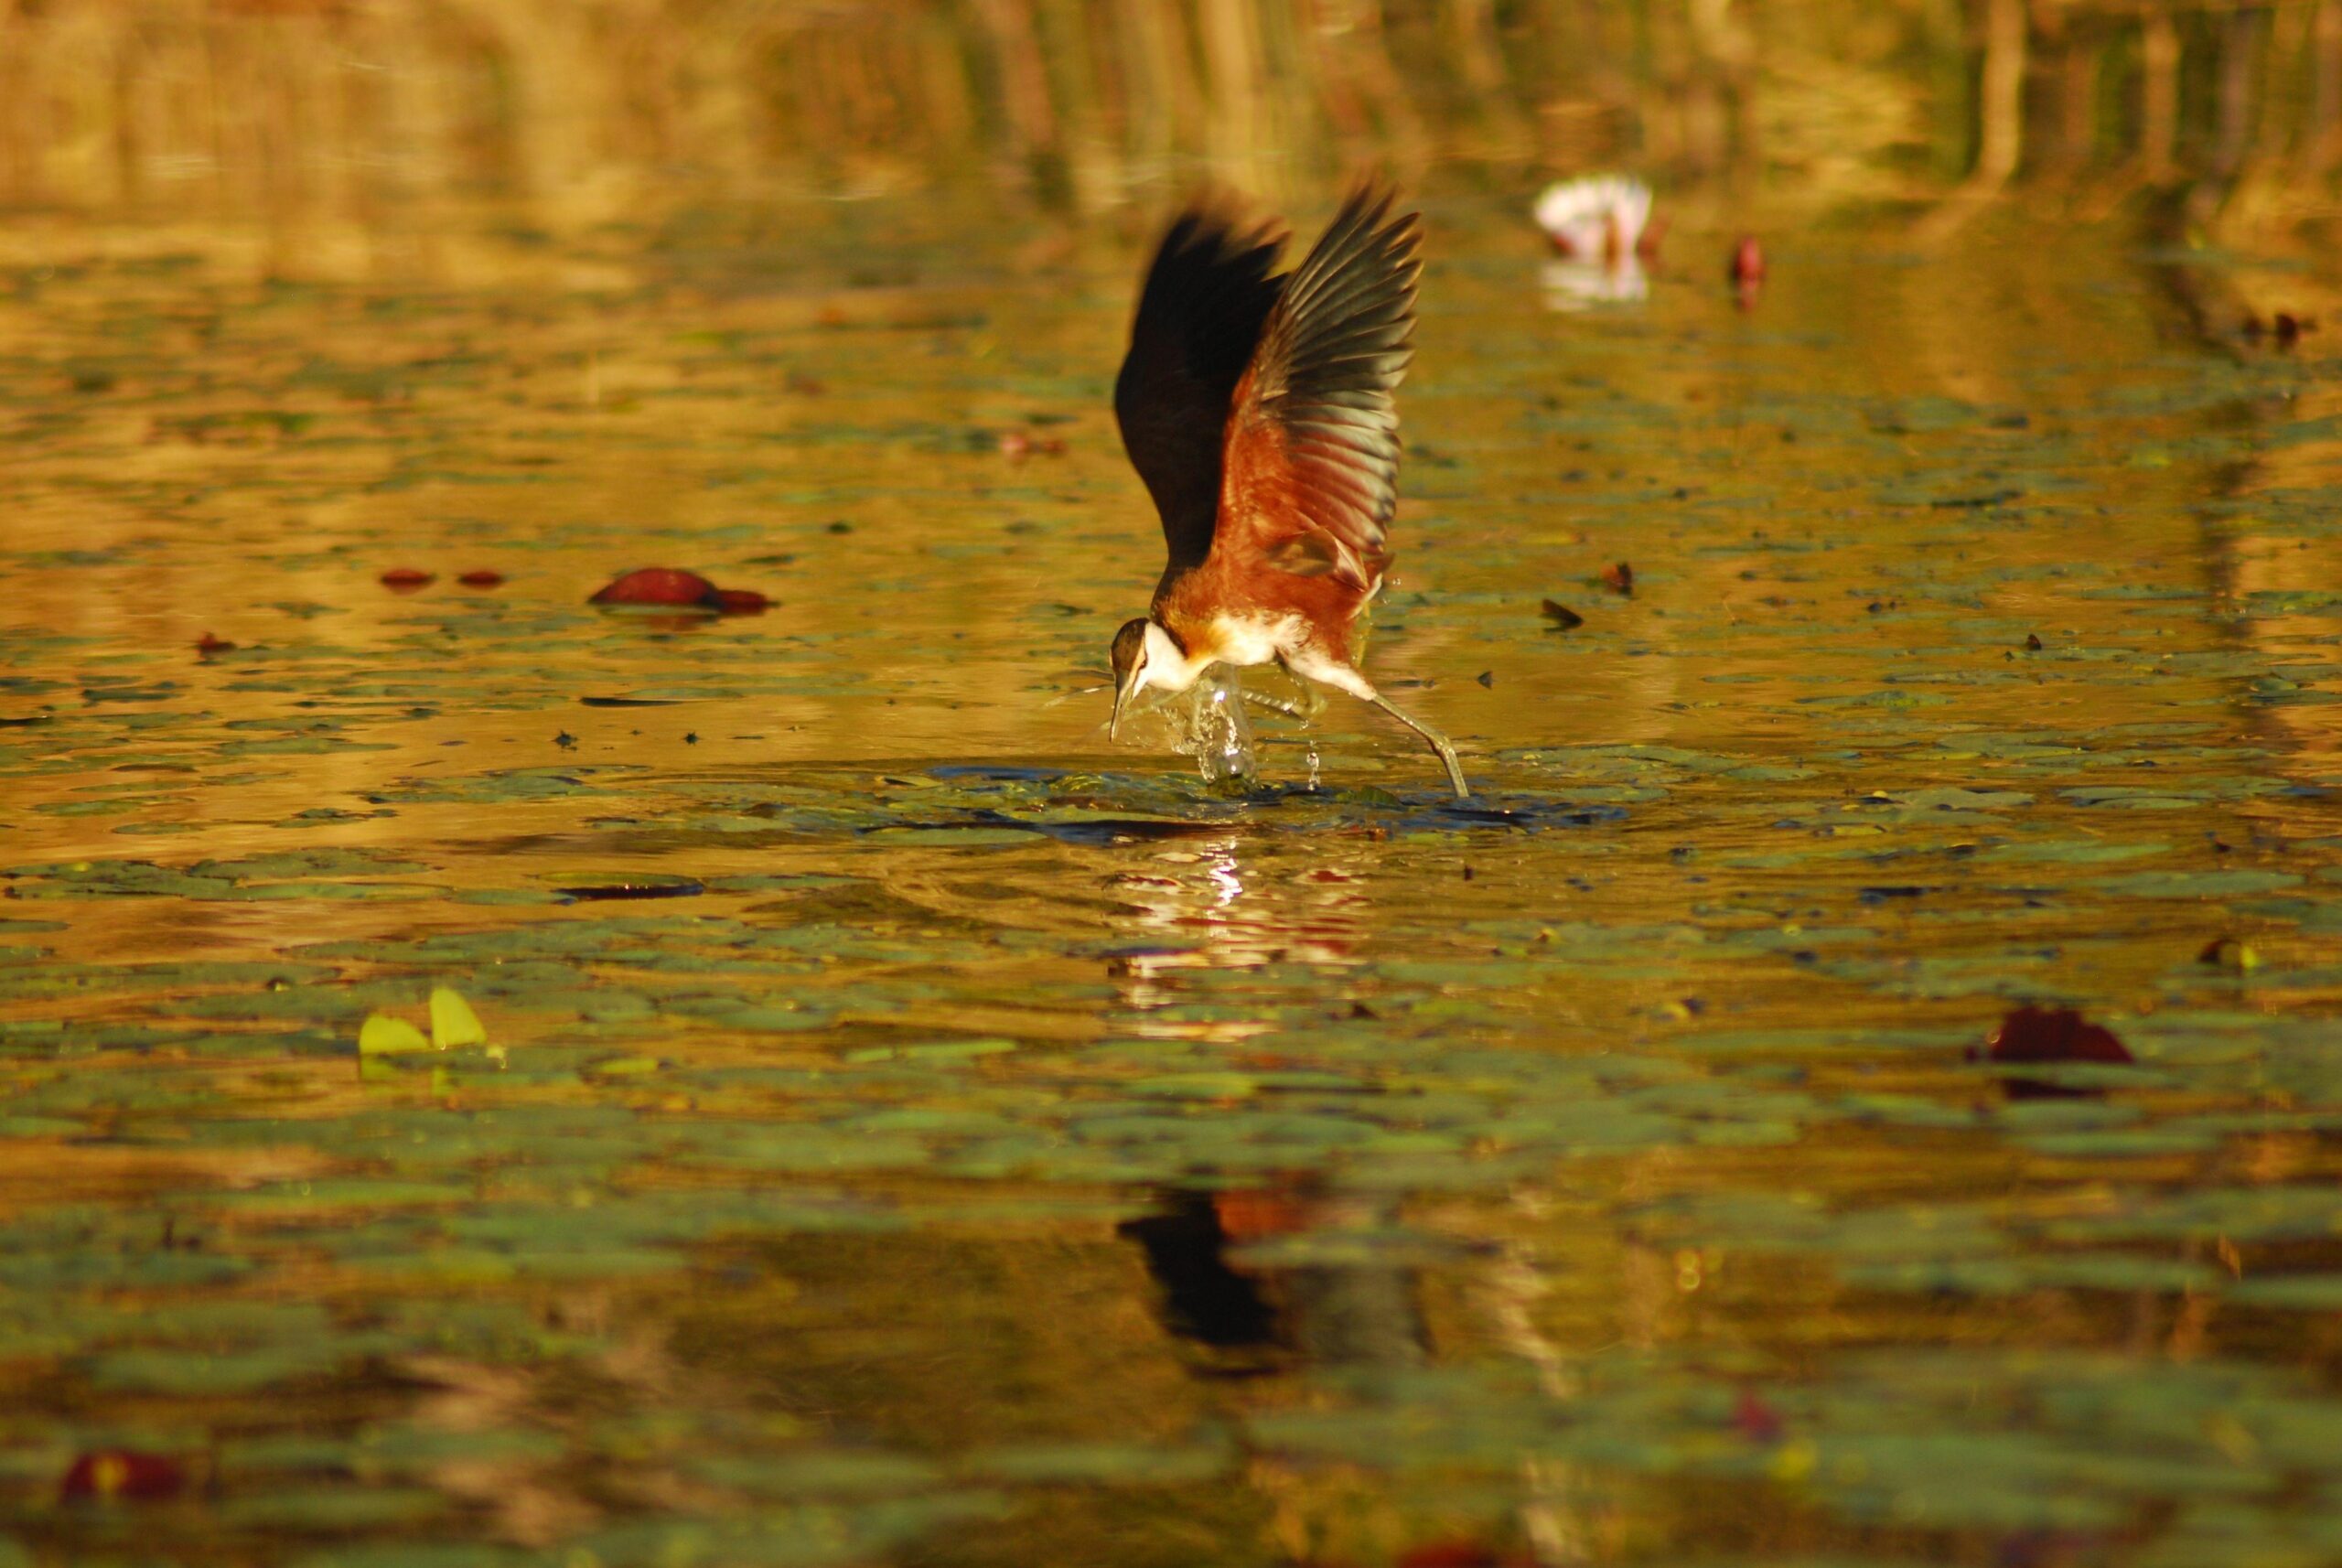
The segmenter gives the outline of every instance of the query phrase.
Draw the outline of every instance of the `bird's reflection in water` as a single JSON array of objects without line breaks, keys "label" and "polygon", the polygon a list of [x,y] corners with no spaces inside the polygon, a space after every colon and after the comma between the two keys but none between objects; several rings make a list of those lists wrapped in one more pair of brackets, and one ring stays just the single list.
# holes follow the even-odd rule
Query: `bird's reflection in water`
[{"label": "bird's reflection in water", "polygon": [[1148,1272],[1160,1293],[1155,1313],[1171,1333],[1218,1354],[1212,1370],[1242,1371],[1269,1369],[1259,1355],[1280,1347],[1277,1315],[1258,1280],[1228,1261],[1230,1237],[1218,1208],[1221,1198],[1234,1199],[1240,1195],[1176,1190],[1163,1196],[1158,1211],[1122,1224],[1120,1233],[1139,1245],[1145,1254]]},{"label": "bird's reflection in water", "polygon": [[[1125,1233],[1143,1246],[1159,1287],[1166,1325],[1190,1341],[1245,1359],[1269,1350],[1325,1363],[1412,1364],[1421,1357],[1421,1329],[1412,1271],[1392,1267],[1253,1269],[1230,1257],[1230,1249],[1314,1230],[1384,1227],[1395,1219],[1395,1199],[1336,1193],[1302,1179],[1237,1190],[1170,1193],[1161,1212],[1126,1227]],[[1243,996],[1197,983],[1207,973],[1274,966],[1318,965],[1331,972],[1324,990],[1328,1007],[1340,1002],[1341,974],[1364,961],[1358,951],[1370,902],[1362,866],[1314,854],[1305,863],[1233,832],[1225,838],[1186,841],[1157,852],[1150,867],[1117,877],[1114,887],[1135,907],[1137,927],[1157,940],[1128,952],[1118,968],[1137,1031],[1156,1036],[1218,1041],[1241,1040],[1284,1026],[1275,1013],[1242,1015]],[[1276,992],[1290,998],[1289,979]]]},{"label": "bird's reflection in water", "polygon": [[1121,1233],[1141,1245],[1160,1294],[1156,1306],[1166,1328],[1202,1350],[1199,1366],[1220,1376],[1277,1370],[1295,1360],[1316,1367],[1396,1368],[1418,1365],[1425,1357],[1425,1340],[1415,1267],[1363,1262],[1325,1266],[1264,1266],[1246,1260],[1243,1249],[1311,1232],[1381,1229],[1395,1222],[1398,1204],[1394,1198],[1326,1191],[1308,1182],[1289,1182],[1207,1192],[1181,1189],[1166,1194],[1158,1212],[1123,1225]]},{"label": "bird's reflection in water", "polygon": [[[1235,1405],[1277,1407],[1290,1396],[1273,1388],[1244,1392],[1248,1381],[1292,1372],[1409,1372],[1483,1342],[1525,1360],[1557,1407],[1576,1398],[1580,1380],[1575,1360],[1538,1326],[1539,1305],[1552,1283],[1535,1261],[1505,1245],[1467,1247],[1445,1265],[1370,1246],[1338,1262],[1272,1262],[1281,1242],[1316,1236],[1325,1254],[1339,1254],[1345,1231],[1362,1238],[1426,1219],[1396,1193],[1344,1191],[1329,1180],[1292,1176],[1239,1187],[1172,1189],[1160,1195],[1155,1212],[1123,1224],[1119,1234],[1139,1246],[1156,1293],[1153,1311],[1165,1330],[1184,1343],[1195,1375],[1227,1384]],[[1486,1539],[1416,1539],[1392,1560],[1559,1567],[1590,1562],[1615,1504],[1598,1479],[1574,1462],[1524,1453],[1507,1525],[1491,1527]],[[1287,1541],[1324,1542],[1360,1528],[1346,1510],[1344,1489],[1302,1465],[1262,1455],[1251,1468],[1252,1482],[1276,1503],[1275,1534]],[[1466,1312],[1446,1314],[1446,1334],[1435,1334],[1424,1302],[1435,1294]]]},{"label": "bird's reflection in water", "polygon": [[[1329,1007],[1339,1003],[1340,975],[1362,962],[1358,950],[1370,902],[1363,867],[1316,854],[1304,862],[1235,833],[1163,848],[1149,868],[1118,877],[1115,889],[1136,907],[1137,927],[1160,940],[1130,951],[1117,969],[1140,1034],[1227,1042],[1258,1036],[1286,1022],[1272,1011],[1243,1016],[1243,995],[1194,983],[1208,973],[1274,966],[1316,965],[1330,972],[1324,992]],[[1249,1270],[1228,1260],[1229,1248],[1318,1230],[1383,1226],[1394,1218],[1392,1201],[1330,1193],[1305,1180],[1238,1191],[1173,1193],[1162,1212],[1126,1229],[1144,1247],[1161,1288],[1167,1326],[1201,1345],[1259,1350],[1274,1346],[1313,1360],[1412,1363],[1421,1352],[1412,1275],[1403,1269],[1364,1268]],[[1276,992],[1289,999],[1289,979]]]},{"label": "bird's reflection in water", "polygon": [[[1361,870],[1337,861],[1319,861],[1297,871],[1286,863],[1273,872],[1247,863],[1257,843],[1234,832],[1223,837],[1184,840],[1158,850],[1148,865],[1112,877],[1109,887],[1131,906],[1133,928],[1144,936],[1113,966],[1123,989],[1119,1004],[1134,1015],[1137,1032],[1158,1036],[1224,1041],[1246,1038],[1277,1026],[1265,1007],[1260,1016],[1241,1016],[1241,993],[1186,983],[1188,976],[1277,965],[1317,965],[1338,971],[1355,967],[1368,901]],[[1166,1010],[1187,1003],[1211,1003],[1210,1016],[1162,1017]],[[1274,995],[1290,999],[1291,986],[1276,986]]]},{"label": "bird's reflection in water", "polygon": [[1544,305],[1549,311],[1571,314],[1606,306],[1640,302],[1649,296],[1649,278],[1640,262],[1631,254],[1611,262],[1568,259],[1547,261],[1540,269]]},{"label": "bird's reflection in water", "polygon": [[[1391,1234],[1424,1226],[1402,1191],[1345,1189],[1338,1167],[1184,1185],[1160,1193],[1153,1211],[1119,1228],[1144,1259],[1155,1321],[1182,1346],[1190,1373],[1224,1388],[1238,1406],[1284,1400],[1277,1379],[1297,1372],[1402,1372],[1436,1362],[1442,1352],[1425,1305],[1443,1270],[1455,1299],[1472,1302],[1478,1333],[1533,1366],[1549,1396],[1564,1402],[1576,1392],[1573,1363],[1537,1326],[1537,1304],[1550,1283],[1538,1265],[1484,1238],[1466,1238],[1445,1263],[1386,1243]],[[1348,1011],[1350,973],[1364,964],[1373,886],[1364,863],[1318,842],[1305,862],[1289,843],[1233,832],[1165,843],[1111,884],[1143,937],[1115,965],[1129,1030],[1141,1037],[1232,1044],[1292,1026],[1290,976],[1248,1016],[1247,992],[1226,982],[1228,972],[1304,963],[1327,972],[1317,993],[1327,1013]],[[1515,1543],[1478,1561],[1563,1564],[1591,1561],[1589,1517],[1601,1514],[1603,1498],[1574,1465],[1524,1456],[1509,1522],[1496,1532]],[[1252,1481],[1273,1501],[1280,1538],[1325,1543],[1350,1531],[1343,1492],[1304,1466],[1261,1460]],[[1436,1552],[1455,1543],[1402,1538],[1391,1545]]]}]

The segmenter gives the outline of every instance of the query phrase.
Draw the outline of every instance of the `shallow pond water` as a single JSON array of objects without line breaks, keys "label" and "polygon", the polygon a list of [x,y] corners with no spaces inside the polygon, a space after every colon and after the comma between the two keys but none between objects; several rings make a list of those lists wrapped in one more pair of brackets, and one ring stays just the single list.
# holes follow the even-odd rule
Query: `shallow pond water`
[{"label": "shallow pond water", "polygon": [[[1783,238],[1751,309],[1713,281],[1728,236],[1680,233],[1645,302],[1577,310],[1508,209],[1435,201],[1393,579],[1368,668],[1460,745],[1477,798],[1450,801],[1429,754],[1356,704],[1258,724],[1263,782],[1231,793],[1166,751],[1104,743],[1106,639],[1153,584],[1160,544],[1105,410],[1141,235],[1059,237],[881,203],[809,214],[686,209],[567,240],[487,228],[390,285],[253,281],[241,257],[58,227],[19,242],[0,278],[1,578],[0,1562],[491,1565],[1563,1563],[2324,1564],[2342,1556],[2342,360],[2237,334],[2248,301],[2333,292],[2319,274],[1997,214],[1927,253],[1887,225]],[[2014,1072],[1974,1058],[1994,1020],[2022,1003],[2080,1007],[2135,1059]],[[639,565],[685,566],[777,601],[760,617],[604,614],[586,596]],[[360,1054],[370,1015],[425,1026],[435,987],[468,1000],[485,1044]]]}]

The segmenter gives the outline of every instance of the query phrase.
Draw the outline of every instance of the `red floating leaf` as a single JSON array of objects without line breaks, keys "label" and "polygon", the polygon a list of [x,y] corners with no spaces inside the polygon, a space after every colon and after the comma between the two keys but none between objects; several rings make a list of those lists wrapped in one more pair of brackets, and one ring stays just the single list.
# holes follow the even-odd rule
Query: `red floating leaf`
[{"label": "red floating leaf", "polygon": [[2090,1023],[2074,1009],[2025,1005],[2008,1013],[1988,1036],[1984,1058],[1994,1063],[2031,1064],[2069,1062],[2129,1063],[2135,1058],[2110,1029]]},{"label": "red floating leaf", "polygon": [[713,608],[717,607],[719,592],[711,581],[693,572],[664,568],[644,568],[625,574],[589,597],[589,604],[607,606],[695,606]]},{"label": "red floating leaf", "polygon": [[457,580],[465,586],[476,588],[491,588],[501,585],[506,580],[502,575],[492,570],[480,569],[463,573]]},{"label": "red floating leaf", "polygon": [[198,640],[195,646],[199,655],[205,657],[235,650],[239,646],[232,641],[221,639],[208,631]]},{"label": "red floating leaf", "polygon": [[411,567],[392,568],[381,574],[379,580],[382,585],[397,592],[412,592],[430,584],[435,580],[434,575]]},{"label": "red floating leaf", "polygon": [[715,595],[715,606],[724,615],[761,615],[772,607],[765,595],[753,590],[718,589]]},{"label": "red floating leaf", "polygon": [[1778,1412],[1752,1391],[1743,1390],[1736,1400],[1733,1416],[1734,1425],[1743,1436],[1755,1443],[1771,1444],[1778,1442],[1784,1434],[1784,1423]]},{"label": "red floating leaf", "polygon": [[60,1497],[67,1500],[89,1498],[145,1500],[171,1498],[184,1489],[189,1478],[184,1466],[171,1457],[126,1450],[98,1450],[78,1456],[60,1483]]}]

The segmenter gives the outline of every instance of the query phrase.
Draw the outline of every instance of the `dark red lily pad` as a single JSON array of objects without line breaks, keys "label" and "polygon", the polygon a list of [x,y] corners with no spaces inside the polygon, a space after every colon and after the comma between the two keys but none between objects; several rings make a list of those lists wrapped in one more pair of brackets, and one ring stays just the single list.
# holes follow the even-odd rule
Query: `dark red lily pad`
[{"label": "dark red lily pad", "polygon": [[500,585],[505,580],[502,575],[492,570],[482,569],[465,572],[457,579],[462,585],[474,588],[490,588]]},{"label": "dark red lily pad", "polygon": [[1993,1063],[2025,1064],[2079,1062],[2123,1064],[2133,1062],[2133,1057],[2111,1030],[2087,1021],[2079,1012],[2069,1008],[2026,1005],[2013,1010],[1997,1024],[1987,1038],[1983,1058]]},{"label": "dark red lily pad", "polygon": [[643,607],[702,610],[728,615],[760,615],[772,607],[772,601],[755,590],[722,589],[698,573],[671,568],[646,568],[626,573],[592,596],[588,602],[600,607]]},{"label": "dark red lily pad", "polygon": [[1778,1443],[1784,1434],[1785,1424],[1778,1412],[1753,1391],[1742,1390],[1735,1402],[1733,1423],[1739,1434],[1752,1443],[1767,1444]]},{"label": "dark red lily pad", "polygon": [[626,573],[590,596],[588,602],[595,605],[716,607],[718,590],[710,580],[693,572],[667,568],[645,568]]},{"label": "dark red lily pad", "polygon": [[378,579],[382,585],[395,592],[411,593],[427,585],[435,580],[434,575],[416,568],[400,567],[385,570]]},{"label": "dark red lily pad", "polygon": [[232,641],[220,638],[207,631],[198,641],[195,646],[199,655],[206,658],[217,654],[233,650],[239,646]]},{"label": "dark red lily pad", "polygon": [[184,1490],[189,1478],[185,1466],[168,1456],[129,1450],[108,1449],[90,1452],[78,1456],[60,1482],[59,1494],[64,1500],[91,1499],[152,1500],[171,1498]]}]

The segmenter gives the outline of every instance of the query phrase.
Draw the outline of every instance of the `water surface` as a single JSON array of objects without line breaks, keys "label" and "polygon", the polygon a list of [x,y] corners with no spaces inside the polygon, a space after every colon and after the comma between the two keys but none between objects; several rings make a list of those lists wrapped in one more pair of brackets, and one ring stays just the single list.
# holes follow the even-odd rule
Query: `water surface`
[{"label": "water surface", "polygon": [[[1885,221],[1782,237],[1753,309],[1713,281],[1730,235],[1679,231],[1644,303],[1560,312],[1510,205],[1434,201],[1402,514],[1368,668],[1461,746],[1477,799],[1452,803],[1428,753],[1354,703],[1260,725],[1264,785],[1248,799],[1209,789],[1183,757],[1104,744],[1106,639],[1152,585],[1160,543],[1105,409],[1139,240],[880,203],[813,211],[681,207],[569,240],[488,227],[363,285],[266,280],[242,253],[58,226],[22,242],[0,282],[0,1562],[452,1564],[2323,1563],[2342,1556],[2342,1056],[2341,390],[2331,343],[2245,338],[2247,309],[2336,297],[2318,272],[1995,213],[1928,252]],[[1994,1019],[2025,1003],[2082,1008],[2136,1061],[2012,1072],[1972,1058]],[[778,601],[757,618],[607,616],[586,595],[639,565],[686,566]],[[469,999],[488,1044],[360,1058],[371,1013],[422,1023],[435,986]],[[68,1497],[77,1459],[160,1458],[166,1497]]]}]

